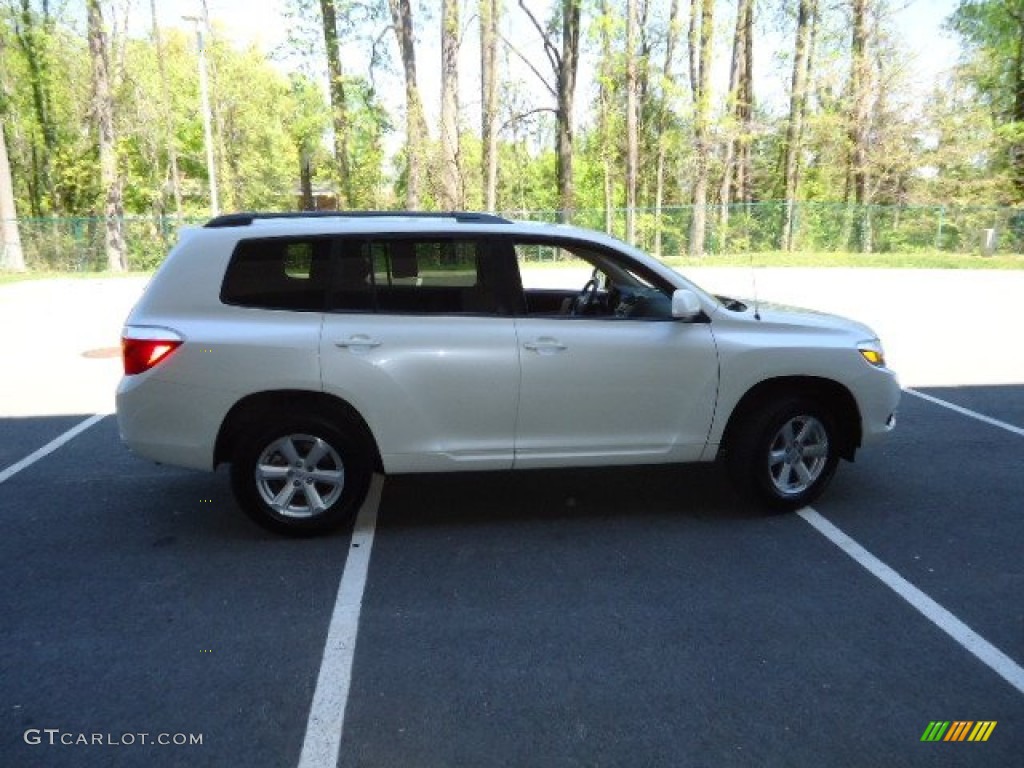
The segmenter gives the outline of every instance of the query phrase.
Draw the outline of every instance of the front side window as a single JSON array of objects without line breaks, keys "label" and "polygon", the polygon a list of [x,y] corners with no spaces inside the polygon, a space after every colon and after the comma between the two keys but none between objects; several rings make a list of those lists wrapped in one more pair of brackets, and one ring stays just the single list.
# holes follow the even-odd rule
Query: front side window
[{"label": "front side window", "polygon": [[549,317],[654,320],[671,320],[671,289],[655,276],[610,252],[588,244],[571,242],[545,242],[540,240],[516,242],[515,251],[523,286],[523,296],[527,315]]},{"label": "front side window", "polygon": [[328,239],[266,238],[243,240],[238,243],[230,261],[221,290],[221,299],[224,303],[266,309],[284,309],[304,311],[320,311],[324,308],[327,287],[331,245]]}]

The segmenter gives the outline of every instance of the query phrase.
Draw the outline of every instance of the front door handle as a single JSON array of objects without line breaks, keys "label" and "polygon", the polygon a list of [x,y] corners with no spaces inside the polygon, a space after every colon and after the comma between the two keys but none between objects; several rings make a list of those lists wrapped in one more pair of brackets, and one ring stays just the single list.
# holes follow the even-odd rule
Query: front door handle
[{"label": "front door handle", "polygon": [[356,351],[366,351],[381,346],[382,342],[363,334],[356,334],[346,340],[334,342],[336,347]]},{"label": "front door handle", "polygon": [[524,343],[524,348],[528,350],[537,352],[540,354],[552,354],[566,350],[567,346],[556,339],[549,337],[541,337],[534,341]]}]

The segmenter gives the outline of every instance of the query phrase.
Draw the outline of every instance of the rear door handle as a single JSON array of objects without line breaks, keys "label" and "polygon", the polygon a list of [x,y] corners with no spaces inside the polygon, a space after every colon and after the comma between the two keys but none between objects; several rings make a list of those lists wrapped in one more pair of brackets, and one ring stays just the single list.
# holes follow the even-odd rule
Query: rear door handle
[{"label": "rear door handle", "polygon": [[336,347],[356,351],[366,351],[381,346],[382,342],[363,334],[356,334],[346,340],[334,342]]},{"label": "rear door handle", "polygon": [[556,339],[549,337],[541,337],[534,341],[524,343],[524,348],[528,350],[537,352],[540,354],[552,354],[566,350],[567,346]]}]

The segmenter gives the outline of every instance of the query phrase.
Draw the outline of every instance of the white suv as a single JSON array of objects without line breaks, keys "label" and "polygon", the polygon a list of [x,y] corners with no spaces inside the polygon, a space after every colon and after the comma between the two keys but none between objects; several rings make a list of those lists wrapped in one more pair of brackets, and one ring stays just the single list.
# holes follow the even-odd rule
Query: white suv
[{"label": "white suv", "polygon": [[307,533],[328,530],[350,519],[363,500],[372,474],[710,461],[723,456],[740,490],[773,508],[790,509],[806,504],[826,487],[840,457],[852,460],[857,447],[892,430],[900,389],[874,333],[861,324],[823,314],[754,307],[706,293],[657,260],[604,234],[566,226],[513,222],[489,214],[335,213],[311,214],[230,214],[185,231],[128,319],[123,334],[125,375],[116,393],[120,433],[129,449],[159,462],[208,470],[229,461],[236,500],[256,521],[280,532]]}]

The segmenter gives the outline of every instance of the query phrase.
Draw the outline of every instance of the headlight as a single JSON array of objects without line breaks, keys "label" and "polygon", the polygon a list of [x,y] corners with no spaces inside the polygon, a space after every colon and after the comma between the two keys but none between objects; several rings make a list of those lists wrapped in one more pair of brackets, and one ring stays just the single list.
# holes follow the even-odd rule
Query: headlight
[{"label": "headlight", "polygon": [[869,363],[876,367],[885,367],[885,363],[884,352],[880,341],[878,338],[869,340],[858,342],[858,349],[863,358]]}]

